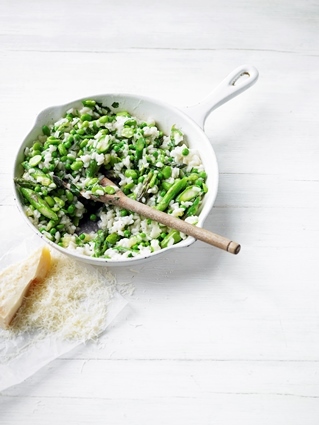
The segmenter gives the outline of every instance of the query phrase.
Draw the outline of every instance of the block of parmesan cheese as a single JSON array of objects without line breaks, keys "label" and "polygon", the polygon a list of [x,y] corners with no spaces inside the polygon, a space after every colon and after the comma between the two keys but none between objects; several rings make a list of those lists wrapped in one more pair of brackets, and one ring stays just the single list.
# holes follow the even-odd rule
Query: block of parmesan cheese
[{"label": "block of parmesan cheese", "polygon": [[7,328],[22,303],[25,296],[31,284],[35,284],[43,280],[46,276],[51,264],[51,256],[49,248],[43,247],[34,252],[25,260],[16,264],[11,265],[1,272],[0,273],[0,326],[5,329]]}]

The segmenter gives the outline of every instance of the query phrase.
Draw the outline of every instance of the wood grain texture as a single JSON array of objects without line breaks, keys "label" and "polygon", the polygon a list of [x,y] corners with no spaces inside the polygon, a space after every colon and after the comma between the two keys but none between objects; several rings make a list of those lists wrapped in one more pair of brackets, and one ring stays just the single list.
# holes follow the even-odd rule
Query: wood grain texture
[{"label": "wood grain texture", "polygon": [[219,191],[214,207],[204,224],[207,229],[241,242],[241,255],[232,256],[199,242],[141,265],[124,267],[115,271],[119,282],[131,282],[136,288],[133,296],[125,295],[129,303],[108,329],[101,344],[83,345],[51,363],[23,383],[0,393],[0,425],[75,424],[154,425],[167,424],[201,425],[260,424],[318,425],[319,416],[319,332],[318,287],[319,183],[318,103],[319,95],[319,5],[311,0],[301,2],[275,1],[165,0],[151,4],[145,0],[112,2],[108,0],[77,1],[3,0],[0,5],[0,117],[0,255],[11,247],[10,236],[14,231],[24,237],[31,233],[14,204],[11,179],[15,153],[39,112],[47,107],[98,93],[121,92],[150,96],[180,107],[198,103],[233,69],[244,63],[255,65],[261,75],[255,86],[215,111],[207,118],[205,130],[217,155],[220,173]]}]

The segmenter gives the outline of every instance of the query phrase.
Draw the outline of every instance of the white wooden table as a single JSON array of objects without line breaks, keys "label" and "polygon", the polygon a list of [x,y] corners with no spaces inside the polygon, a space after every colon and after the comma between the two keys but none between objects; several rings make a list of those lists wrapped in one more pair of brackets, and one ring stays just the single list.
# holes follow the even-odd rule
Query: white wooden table
[{"label": "white wooden table", "polygon": [[89,95],[106,92],[128,92],[155,97],[177,106],[191,105],[199,101],[239,64],[248,63],[257,67],[261,75],[256,85],[210,115],[205,130],[216,152],[220,169],[220,185],[216,203],[205,224],[208,229],[232,238],[242,244],[241,254],[234,256],[197,242],[190,247],[142,265],[115,270],[118,280],[133,282],[135,290],[126,307],[108,329],[104,348],[93,345],[82,346],[54,361],[21,384],[0,393],[0,425],[106,424],[261,425],[265,424],[314,425],[319,423],[319,270],[317,238],[319,234],[319,101],[319,4],[314,1],[196,0],[129,1],[37,0],[2,0],[0,6],[0,148],[0,226],[2,251],[16,225],[22,226],[23,221],[14,204],[11,183],[14,154],[38,113],[46,107]]}]

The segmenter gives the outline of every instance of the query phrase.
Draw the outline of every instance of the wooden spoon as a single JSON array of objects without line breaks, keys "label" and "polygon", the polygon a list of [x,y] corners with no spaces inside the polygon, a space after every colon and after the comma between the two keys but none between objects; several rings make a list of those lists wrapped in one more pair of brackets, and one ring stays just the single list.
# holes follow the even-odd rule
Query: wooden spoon
[{"label": "wooden spoon", "polygon": [[[216,247],[224,250],[233,254],[238,254],[241,248],[240,244],[224,237],[197,226],[193,225],[171,215],[158,210],[126,196],[112,181],[105,177],[98,183],[104,187],[109,186],[114,188],[116,192],[113,194],[105,194],[98,196],[90,194],[85,191],[80,191],[81,196],[85,198],[111,205],[117,206],[122,208],[139,214],[145,217],[165,225],[170,228],[180,231],[187,235],[195,238]],[[64,186],[69,187],[68,183],[63,182]]]}]

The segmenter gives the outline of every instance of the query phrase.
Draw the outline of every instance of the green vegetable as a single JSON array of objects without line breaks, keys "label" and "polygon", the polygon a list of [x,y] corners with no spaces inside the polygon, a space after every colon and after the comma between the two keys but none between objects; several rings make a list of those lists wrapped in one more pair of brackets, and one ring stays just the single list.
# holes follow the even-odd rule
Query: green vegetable
[{"label": "green vegetable", "polygon": [[170,178],[172,174],[172,168],[169,166],[165,166],[162,170],[163,177],[166,179]]},{"label": "green vegetable", "polygon": [[83,161],[79,160],[76,161],[71,164],[71,169],[75,171],[79,171],[83,166]]},{"label": "green vegetable", "polygon": [[187,178],[182,178],[184,179],[176,180],[175,182],[169,189],[158,205],[155,208],[161,211],[165,211],[167,208],[171,200],[172,200],[186,187],[187,183]]},{"label": "green vegetable", "polygon": [[53,181],[50,176],[46,174],[42,171],[38,169],[34,169],[30,174],[36,181],[44,186],[49,186],[56,187]]},{"label": "green vegetable", "polygon": [[45,124],[42,128],[42,131],[44,135],[49,136],[50,136],[50,130],[48,126],[46,125]]},{"label": "green vegetable", "polygon": [[[136,215],[126,210],[110,205],[97,204],[80,196],[80,190],[89,190],[97,196],[108,194],[116,196],[116,189],[112,186],[101,186],[102,174],[114,181],[128,197],[144,202],[161,211],[172,213],[175,207],[184,209],[184,218],[198,213],[201,202],[208,189],[206,184],[207,174],[200,165],[190,171],[182,159],[177,158],[172,152],[177,145],[182,146],[181,151],[183,156],[191,156],[191,150],[185,145],[184,136],[180,130],[173,126],[169,135],[164,135],[154,122],[147,122],[131,115],[130,111],[113,111],[121,105],[115,101],[111,106],[107,106],[93,99],[86,99],[81,102],[86,109],[73,109],[65,112],[65,120],[47,124],[40,131],[38,136],[26,150],[22,161],[23,173],[15,182],[23,197],[31,220],[46,237],[67,248],[69,244],[75,243],[79,246],[93,249],[95,257],[112,257],[113,252],[130,257],[140,255],[142,247],[151,252],[153,248],[153,238],[150,231],[152,220],[141,218],[136,219]],[[77,233],[80,221],[86,214],[91,220],[106,223],[104,228],[93,234]],[[180,233],[161,225],[158,238],[161,248],[180,241]],[[119,231],[109,234],[108,223],[119,220]],[[130,248],[121,246],[120,240],[125,237],[130,239]],[[110,219],[105,220],[102,214],[109,215]],[[192,202],[189,208],[185,202]],[[154,126],[156,131],[150,131]]]},{"label": "green vegetable", "polygon": [[115,192],[116,194],[116,189],[112,186],[106,186],[104,187],[104,191],[106,194],[113,195]]},{"label": "green vegetable", "polygon": [[103,249],[103,245],[106,237],[108,233],[102,230],[98,230],[96,236],[93,241],[94,245],[94,257],[99,257],[104,253]]},{"label": "green vegetable", "polygon": [[106,237],[105,241],[107,245],[107,246],[111,246],[115,244],[119,239],[119,235],[117,233],[113,233],[111,234]]},{"label": "green vegetable", "polygon": [[196,186],[189,186],[177,197],[177,201],[182,202],[186,202],[191,200],[196,197],[201,190]]},{"label": "green vegetable", "polygon": [[143,138],[139,138],[137,141],[135,146],[136,150],[136,155],[137,159],[141,159],[142,157],[143,152],[145,145],[145,139]]},{"label": "green vegetable", "polygon": [[22,187],[23,187],[35,190],[38,186],[39,188],[38,184],[30,180],[28,180],[21,178],[15,178],[14,180],[16,184]]},{"label": "green vegetable", "polygon": [[92,115],[91,115],[87,113],[86,113],[82,115],[81,116],[80,118],[82,122],[87,121],[91,121],[92,119]]},{"label": "green vegetable", "polygon": [[185,148],[182,150],[182,155],[185,156],[189,155],[189,149]]},{"label": "green vegetable", "polygon": [[58,149],[61,156],[65,156],[67,155],[67,151],[66,146],[62,143],[61,142],[58,146]]},{"label": "green vegetable", "polygon": [[96,146],[98,153],[105,153],[110,152],[111,149],[113,144],[113,140],[111,139],[106,135],[99,140]]},{"label": "green vegetable", "polygon": [[127,177],[130,178],[130,177],[134,180],[138,178],[138,172],[133,169],[127,169],[124,174],[126,178]]},{"label": "green vegetable", "polygon": [[191,216],[195,216],[197,214],[199,206],[201,200],[201,196],[197,196],[195,200],[194,200],[192,205],[186,210],[185,216],[187,217]]},{"label": "green vegetable", "polygon": [[[97,173],[99,169],[99,167],[96,160],[94,159],[93,158],[90,162],[86,173],[87,177],[94,177]],[[72,166],[71,167],[72,169]]]},{"label": "green vegetable", "polygon": [[59,221],[59,219],[57,215],[48,205],[37,193],[30,189],[21,187],[20,191],[24,198],[36,209],[44,216],[55,221]]},{"label": "green vegetable", "polygon": [[164,238],[161,242],[160,244],[161,248],[165,248],[170,245],[169,244],[172,240],[173,244],[177,243],[182,239],[180,235],[180,232],[176,230],[171,230]]},{"label": "green vegetable", "polygon": [[83,100],[82,103],[84,106],[92,108],[96,105],[96,101],[95,100],[91,100],[89,99],[87,100]]},{"label": "green vegetable", "polygon": [[54,199],[50,196],[45,196],[44,198],[45,202],[50,206],[48,207],[54,207],[55,203]]}]

